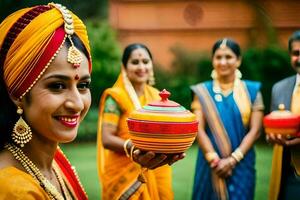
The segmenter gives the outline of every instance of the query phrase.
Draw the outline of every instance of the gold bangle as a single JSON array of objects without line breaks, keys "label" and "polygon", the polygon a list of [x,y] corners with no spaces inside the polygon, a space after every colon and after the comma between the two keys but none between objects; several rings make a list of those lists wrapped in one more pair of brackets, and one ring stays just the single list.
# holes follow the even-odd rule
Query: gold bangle
[{"label": "gold bangle", "polygon": [[208,163],[210,163],[214,160],[219,157],[217,153],[215,152],[209,152],[205,153],[205,159],[206,159]]},{"label": "gold bangle", "polygon": [[244,154],[242,152],[238,147],[234,152],[231,153],[231,156],[238,162],[239,162],[244,158]]},{"label": "gold bangle", "polygon": [[132,145],[130,151],[130,157],[132,161],[133,159],[133,152],[135,147],[136,146]]},{"label": "gold bangle", "polygon": [[130,157],[130,154],[128,152],[127,146],[130,141],[130,139],[128,139],[124,142],[123,147],[124,151],[127,157]]},{"label": "gold bangle", "polygon": [[240,159],[241,161],[244,157],[244,155],[240,149],[241,148],[237,148],[235,151],[238,156]]}]

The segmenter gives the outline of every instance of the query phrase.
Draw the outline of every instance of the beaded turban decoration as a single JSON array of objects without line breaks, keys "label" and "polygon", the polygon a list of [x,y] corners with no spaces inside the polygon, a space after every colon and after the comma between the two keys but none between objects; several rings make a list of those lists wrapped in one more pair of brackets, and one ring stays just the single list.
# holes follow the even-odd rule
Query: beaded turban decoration
[{"label": "beaded turban decoration", "polygon": [[90,47],[85,25],[79,18],[64,7],[59,4],[50,3],[47,5],[41,5],[17,11],[6,18],[0,25],[0,72],[3,73],[3,77],[9,93],[13,98],[20,99],[29,91],[43,74],[55,58],[67,38],[71,41],[71,46],[68,52],[68,62],[72,63],[77,68],[82,59],[80,52],[74,45],[72,39],[72,35],[75,34],[79,37],[89,54],[89,70],[91,73],[91,64]]}]

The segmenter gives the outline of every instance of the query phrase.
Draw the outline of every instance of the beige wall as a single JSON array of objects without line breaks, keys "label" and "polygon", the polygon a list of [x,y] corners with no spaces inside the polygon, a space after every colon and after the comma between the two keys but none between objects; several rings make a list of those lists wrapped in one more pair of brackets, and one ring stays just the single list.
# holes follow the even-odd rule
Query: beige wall
[{"label": "beige wall", "polygon": [[[170,47],[179,44],[191,50],[204,51],[209,51],[216,40],[223,37],[231,37],[241,44],[242,48],[252,45],[256,40],[258,44],[263,44],[267,39],[266,28],[266,24],[272,24],[278,34],[278,38],[281,44],[286,48],[287,38],[295,29],[300,28],[300,1],[286,0],[279,1],[273,0],[263,0],[257,1],[262,9],[255,9],[254,5],[241,0],[199,0],[197,1],[187,0],[110,0],[109,15],[110,24],[118,31],[119,39],[123,47],[132,42],[141,42],[147,45],[153,53],[155,61],[170,69],[170,63],[173,58],[170,52]],[[264,9],[264,12],[258,12]]]}]

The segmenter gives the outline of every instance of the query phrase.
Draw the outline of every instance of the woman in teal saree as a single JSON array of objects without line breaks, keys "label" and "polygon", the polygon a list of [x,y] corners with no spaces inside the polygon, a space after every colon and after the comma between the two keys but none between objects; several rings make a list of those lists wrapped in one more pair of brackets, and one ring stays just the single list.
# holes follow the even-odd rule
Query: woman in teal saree
[{"label": "woman in teal saree", "polygon": [[226,38],[216,42],[212,51],[213,56],[212,61],[214,69],[212,73],[213,80],[190,86],[195,95],[194,100],[191,107],[199,119],[199,130],[197,138],[199,149],[196,165],[193,192],[193,199],[196,200],[232,200],[236,199],[241,200],[250,200],[254,198],[255,180],[255,154],[253,146],[260,133],[264,107],[262,97],[260,91],[260,83],[246,80],[241,80],[241,73],[236,69],[241,65],[240,46],[234,41]]}]

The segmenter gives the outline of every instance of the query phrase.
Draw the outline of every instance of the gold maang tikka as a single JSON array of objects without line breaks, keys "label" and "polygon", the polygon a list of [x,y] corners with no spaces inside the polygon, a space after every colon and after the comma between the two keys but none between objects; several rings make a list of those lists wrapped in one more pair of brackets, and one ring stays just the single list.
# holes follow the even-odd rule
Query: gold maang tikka
[{"label": "gold maang tikka", "polygon": [[80,65],[83,59],[82,56],[81,52],[76,48],[72,40],[72,37],[71,37],[74,33],[74,27],[73,20],[72,16],[70,12],[66,7],[61,5],[61,4],[50,3],[50,5],[51,5],[58,9],[61,13],[63,17],[64,21],[64,29],[71,44],[71,48],[70,46],[68,50],[67,61],[72,64],[73,64],[73,67],[76,68],[80,67]]},{"label": "gold maang tikka", "polygon": [[227,47],[227,40],[228,39],[224,38],[221,43],[220,46],[221,49],[223,49]]}]

